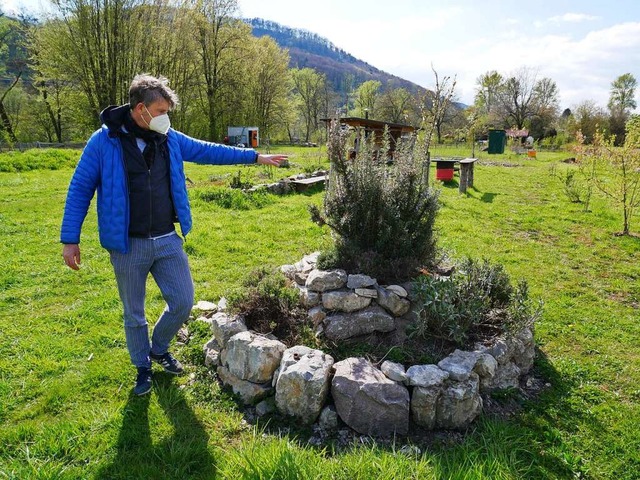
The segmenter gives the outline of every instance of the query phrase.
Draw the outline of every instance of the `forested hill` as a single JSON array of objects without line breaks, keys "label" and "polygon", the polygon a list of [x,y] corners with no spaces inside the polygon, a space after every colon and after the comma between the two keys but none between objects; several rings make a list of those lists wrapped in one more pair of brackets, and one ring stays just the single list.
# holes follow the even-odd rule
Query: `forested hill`
[{"label": "forested hill", "polygon": [[259,37],[266,35],[273,37],[280,47],[289,49],[291,68],[302,68],[309,67],[325,74],[329,82],[337,93],[343,93],[348,84],[351,76],[352,86],[357,86],[366,80],[377,80],[381,82],[383,91],[389,88],[404,88],[413,93],[423,92],[424,88],[416,84],[380,70],[357,58],[332,44],[329,40],[309,31],[287,27],[272,21],[256,18],[243,20],[252,27],[254,36]]}]

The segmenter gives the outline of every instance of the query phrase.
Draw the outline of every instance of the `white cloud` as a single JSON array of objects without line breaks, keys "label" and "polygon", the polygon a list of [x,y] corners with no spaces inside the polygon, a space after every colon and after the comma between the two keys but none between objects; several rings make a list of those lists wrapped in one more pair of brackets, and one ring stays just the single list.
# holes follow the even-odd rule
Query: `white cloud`
[{"label": "white cloud", "polygon": [[580,23],[580,22],[597,20],[599,17],[591,15],[578,13],[564,13],[566,14],[554,16],[549,18],[548,17],[548,21],[559,23],[567,22],[570,23]]}]

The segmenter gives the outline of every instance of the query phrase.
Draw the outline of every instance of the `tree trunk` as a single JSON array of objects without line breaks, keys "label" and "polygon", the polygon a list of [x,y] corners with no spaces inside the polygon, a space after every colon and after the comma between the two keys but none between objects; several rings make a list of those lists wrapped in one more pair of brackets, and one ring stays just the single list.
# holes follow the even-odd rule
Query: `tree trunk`
[{"label": "tree trunk", "polygon": [[10,118],[9,117],[4,106],[4,100],[9,92],[13,89],[18,82],[23,72],[19,72],[12,84],[8,88],[4,93],[0,99],[0,130],[5,130],[9,136],[10,140],[15,143],[18,141],[13,130]]},{"label": "tree trunk", "polygon": [[13,130],[12,125],[2,101],[0,101],[0,119],[1,121],[0,126],[0,130],[6,131],[9,136],[9,138],[12,142],[17,143],[17,139]]}]

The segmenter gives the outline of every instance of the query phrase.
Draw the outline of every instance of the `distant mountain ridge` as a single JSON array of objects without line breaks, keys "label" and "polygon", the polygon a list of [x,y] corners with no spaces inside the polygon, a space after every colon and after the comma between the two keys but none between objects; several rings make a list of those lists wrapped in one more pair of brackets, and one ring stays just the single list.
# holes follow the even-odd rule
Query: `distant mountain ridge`
[{"label": "distant mountain ridge", "polygon": [[272,21],[256,18],[242,20],[252,27],[253,36],[260,37],[267,35],[273,38],[280,47],[289,49],[290,67],[295,68],[313,68],[325,74],[328,81],[335,91],[344,95],[349,74],[353,76],[353,86],[355,87],[368,80],[376,80],[381,82],[383,90],[394,88],[404,88],[413,93],[422,93],[426,90],[417,84],[380,70],[337,47],[327,39],[309,31],[287,27]]}]

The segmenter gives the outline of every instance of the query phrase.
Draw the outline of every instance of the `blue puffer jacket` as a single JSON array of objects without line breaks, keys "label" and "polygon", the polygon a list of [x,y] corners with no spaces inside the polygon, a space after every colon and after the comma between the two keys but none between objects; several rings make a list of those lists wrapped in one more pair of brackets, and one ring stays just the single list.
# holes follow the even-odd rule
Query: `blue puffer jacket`
[{"label": "blue puffer jacket", "polygon": [[[90,137],[71,180],[67,196],[61,230],[61,244],[80,244],[80,232],[92,198],[97,189],[97,212],[100,243],[105,249],[128,253],[129,205],[128,184],[121,143],[117,136],[105,124]],[[187,192],[183,161],[189,161],[201,164],[210,164],[223,165],[256,163],[257,153],[251,149],[244,149],[197,140],[170,128],[168,135],[168,145],[170,156],[170,177],[173,202],[183,237],[188,234],[192,226],[190,207]]]}]

